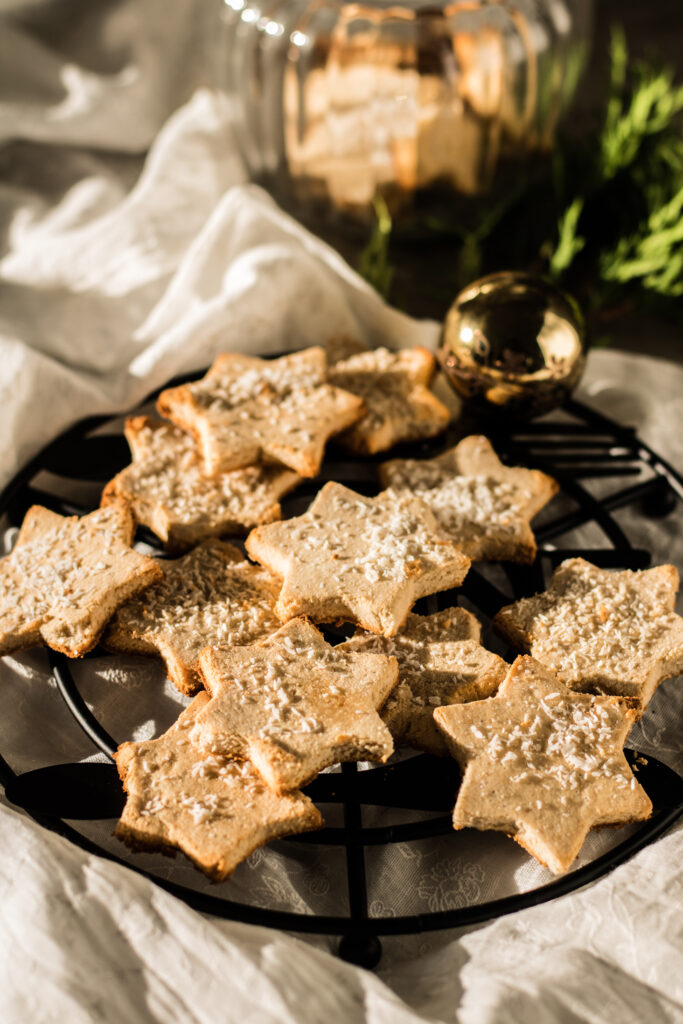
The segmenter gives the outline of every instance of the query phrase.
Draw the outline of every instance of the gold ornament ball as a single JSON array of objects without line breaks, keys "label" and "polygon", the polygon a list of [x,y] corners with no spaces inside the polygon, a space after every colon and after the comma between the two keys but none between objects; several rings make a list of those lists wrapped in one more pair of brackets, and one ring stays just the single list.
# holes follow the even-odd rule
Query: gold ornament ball
[{"label": "gold ornament ball", "polygon": [[521,418],[538,416],[562,404],[576,386],[584,370],[586,351],[585,330],[582,315],[574,300],[545,278],[521,272],[501,272],[478,280],[459,293],[446,316],[439,352],[439,360],[454,390],[476,411],[497,412]]}]

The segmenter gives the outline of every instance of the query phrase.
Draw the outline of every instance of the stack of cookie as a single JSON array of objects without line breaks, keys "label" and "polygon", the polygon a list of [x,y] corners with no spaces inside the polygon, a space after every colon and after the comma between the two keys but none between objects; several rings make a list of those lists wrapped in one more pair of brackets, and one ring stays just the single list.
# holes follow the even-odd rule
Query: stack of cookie
[{"label": "stack of cookie", "polygon": [[[117,833],[133,846],[180,847],[212,878],[225,878],[250,850],[276,836],[320,826],[320,814],[300,790],[320,769],[344,760],[386,760],[395,749],[391,733],[377,712],[394,688],[399,675],[396,658],[381,652],[331,648],[311,622],[349,621],[389,635],[399,627],[418,596],[460,585],[470,560],[443,539],[430,510],[409,495],[368,499],[336,483],[327,483],[305,515],[286,523],[272,523],[281,516],[275,490],[256,507],[255,492],[276,488],[278,497],[305,476],[316,475],[329,437],[353,451],[376,452],[402,441],[432,436],[446,428],[450,413],[427,388],[436,365],[427,351],[362,351],[359,344],[340,339],[329,346],[332,365],[326,377],[325,353],[318,348],[270,362],[235,355],[221,355],[202,382],[161,393],[157,408],[173,422],[133,420],[126,425],[134,461],[105,488],[103,502],[127,500],[139,521],[154,530],[170,549],[198,546],[175,562],[160,563],[165,578],[137,600],[120,609],[103,637],[105,646],[120,651],[159,652],[171,678],[185,694],[200,692],[172,731],[148,744],[123,744],[116,757],[129,797]],[[247,561],[235,547],[212,537],[260,524],[247,538],[247,550],[262,568]],[[224,775],[230,779],[230,792],[220,785]]]},{"label": "stack of cookie", "polygon": [[[577,559],[560,566],[547,593],[501,610],[493,623],[528,655],[510,666],[480,645],[481,626],[474,616],[457,606],[427,617],[410,613],[417,598],[461,586],[472,559],[532,561],[537,551],[530,521],[558,489],[553,479],[535,470],[504,467],[486,438],[469,437],[435,459],[387,461],[378,471],[384,490],[372,499],[331,481],[324,485],[305,514],[282,522],[279,497],[319,470],[328,438],[356,453],[376,453],[400,441],[436,436],[448,424],[449,412],[427,388],[435,363],[423,349],[392,353],[339,338],[325,350],[313,349],[268,362],[241,355],[221,355],[203,380],[161,393],[158,408],[170,421],[134,418],[125,426],[134,461],[105,487],[101,509],[79,520],[31,509],[12,554],[0,562],[0,653],[41,642],[79,657],[101,638],[107,649],[161,656],[177,689],[192,699],[174,727],[155,741],[122,744],[116,760],[129,797],[116,833],[132,846],[183,851],[210,877],[223,880],[253,849],[272,838],[321,826],[321,815],[301,789],[319,770],[345,760],[386,761],[398,744],[458,759],[464,772],[453,825],[506,830],[554,872],[567,871],[591,826],[643,819],[652,808],[623,757],[623,740],[660,680],[683,670],[683,620],[672,612],[678,575],[671,566],[640,573],[606,573]],[[148,559],[132,551],[133,520],[153,529],[176,559]],[[356,625],[356,635],[333,648],[314,625],[342,621]],[[221,536],[248,531],[245,555]]]}]

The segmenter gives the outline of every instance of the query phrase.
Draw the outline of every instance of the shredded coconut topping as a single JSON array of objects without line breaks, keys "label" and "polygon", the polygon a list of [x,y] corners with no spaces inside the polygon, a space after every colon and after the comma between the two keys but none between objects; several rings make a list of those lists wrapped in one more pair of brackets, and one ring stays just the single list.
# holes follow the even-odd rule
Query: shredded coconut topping
[{"label": "shredded coconut topping", "polygon": [[[39,620],[60,610],[73,609],[97,604],[111,585],[111,572],[120,572],[126,559],[139,560],[140,556],[126,545],[100,511],[76,520],[64,520],[45,530],[34,540],[22,542],[0,564],[0,605],[10,607],[20,603],[22,618]],[[100,516],[101,522],[98,530],[92,516]]]},{"label": "shredded coconut topping", "polygon": [[384,347],[375,350],[358,354],[340,363],[330,371],[330,379],[335,385],[363,398],[367,410],[364,416],[354,428],[357,431],[372,431],[381,428],[388,419],[395,418],[407,419],[412,427],[416,418],[415,410],[405,401],[414,385],[407,374],[405,363],[400,353],[393,353]]},{"label": "shredded coconut topping", "polygon": [[183,652],[187,662],[194,662],[202,647],[212,644],[217,646],[246,645],[271,634],[279,628],[280,623],[274,611],[277,588],[268,573],[246,561],[231,561],[223,555],[221,546],[209,544],[198,548],[177,563],[164,566],[164,578],[146,591],[143,597],[127,603],[117,613],[115,624],[117,630],[148,637],[152,642],[163,642],[174,651]]},{"label": "shredded coconut topping", "polygon": [[124,471],[124,489],[147,503],[155,502],[164,507],[172,519],[184,524],[211,524],[227,520],[246,526],[256,525],[291,484],[292,474],[275,467],[252,466],[208,477],[204,474],[194,437],[169,424],[148,425],[138,430],[135,440],[136,456],[134,463]]},{"label": "shredded coconut topping", "polygon": [[487,476],[478,475],[474,476],[457,475],[434,462],[407,460],[392,465],[390,473],[391,487],[401,493],[411,493],[423,500],[433,512],[438,523],[455,543],[470,540],[473,532],[480,536],[495,534],[514,534],[525,521],[520,513],[526,501],[520,489],[509,483]]},{"label": "shredded coconut topping", "polygon": [[[317,560],[321,552],[327,553],[335,575],[363,575],[370,584],[386,580],[404,580],[417,571],[446,563],[453,559],[453,548],[426,525],[419,506],[390,492],[385,492],[381,499],[364,499],[352,492],[346,493],[334,492],[330,517],[325,519],[315,512],[308,512],[292,523],[292,542],[300,546],[298,556],[301,561]],[[344,527],[334,534],[329,524],[335,518],[339,522],[352,520],[358,531],[354,536]]]},{"label": "shredded coconut topping", "polygon": [[223,363],[219,362],[214,371],[202,380],[189,385],[189,389],[201,403],[221,409],[231,409],[260,398],[284,397],[295,391],[310,390],[325,382],[324,361],[297,358],[285,359],[271,361],[253,361],[246,365],[229,360]]},{"label": "shredded coconut topping", "polygon": [[276,739],[297,734],[322,734],[325,730],[325,722],[317,714],[324,709],[326,702],[340,696],[343,691],[329,678],[329,674],[339,675],[340,681],[350,673],[351,661],[346,655],[334,650],[316,650],[287,638],[266,654],[254,652],[249,658],[240,660],[239,673],[231,671],[230,691],[238,695],[238,703],[245,707],[251,705],[257,717],[265,719],[259,727],[260,735]]},{"label": "shredded coconut topping", "polygon": [[656,656],[664,638],[677,625],[678,617],[667,609],[665,597],[645,587],[634,586],[636,572],[606,573],[592,566],[583,566],[580,571],[564,573],[550,590],[536,597],[519,601],[513,606],[512,619],[532,635],[531,653],[551,668],[563,682],[576,682],[588,676],[612,678],[616,672],[631,676],[634,656],[641,662]]},{"label": "shredded coconut topping", "polygon": [[477,740],[486,742],[485,754],[492,760],[507,767],[512,782],[531,780],[542,785],[544,779],[552,779],[564,789],[575,790],[591,779],[605,777],[625,786],[630,784],[630,772],[625,769],[622,756],[613,749],[614,720],[608,709],[598,703],[586,708],[585,703],[548,694],[540,700],[537,708],[530,711],[522,722],[500,731],[489,725],[481,727],[471,726],[471,731]]},{"label": "shredded coconut topping", "polygon": [[337,386],[363,398],[366,410],[365,414],[349,433],[367,437],[391,424],[395,438],[432,436],[442,428],[448,420],[448,413],[444,406],[442,412],[437,412],[438,402],[426,408],[423,397],[425,388],[415,380],[416,369],[412,351],[392,352],[385,348],[361,352],[340,361],[330,370],[329,379]]}]

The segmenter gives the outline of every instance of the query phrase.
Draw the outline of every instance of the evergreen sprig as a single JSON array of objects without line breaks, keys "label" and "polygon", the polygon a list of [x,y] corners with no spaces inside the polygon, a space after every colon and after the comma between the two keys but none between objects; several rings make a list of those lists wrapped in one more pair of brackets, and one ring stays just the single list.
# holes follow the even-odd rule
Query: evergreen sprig
[{"label": "evergreen sprig", "polygon": [[[679,223],[683,206],[683,145],[679,116],[683,108],[683,86],[674,86],[673,71],[640,61],[630,66],[625,36],[621,29],[613,29],[610,50],[610,87],[605,114],[596,144],[585,154],[581,188],[574,194],[559,217],[556,237],[549,256],[549,271],[560,279],[570,273],[579,254],[597,281],[607,284],[606,295],[611,295],[611,285],[633,285],[669,298],[683,294],[683,228]],[[590,151],[598,155],[591,161]]]},{"label": "evergreen sprig", "polygon": [[637,282],[647,289],[666,297],[675,297],[683,295],[683,186],[678,193],[666,204],[653,210],[643,225],[641,231],[619,241],[613,250],[603,253],[600,260],[600,268],[603,279],[624,285]]},{"label": "evergreen sprig", "polygon": [[[620,171],[633,165],[645,140],[669,130],[675,117],[683,108],[683,86],[674,87],[672,69],[657,69],[643,62],[636,64],[631,77],[628,72],[628,52],[624,31],[618,28],[613,30],[610,50],[611,62],[611,86],[604,125],[601,135],[600,169],[604,181],[610,180]],[[630,94],[628,87],[629,77],[635,79]]]},{"label": "evergreen sprig", "polygon": [[[465,207],[453,203],[444,215],[423,222],[443,249],[443,239],[451,238],[452,249],[442,265],[451,270],[447,290],[452,295],[476,276],[503,268],[544,270],[579,298],[590,313],[657,302],[675,317],[682,317],[681,303],[671,301],[683,295],[683,85],[676,85],[672,69],[630,58],[623,30],[615,28],[611,35],[609,92],[596,120],[597,127],[586,140],[559,139],[551,159],[528,165],[530,176],[521,189],[507,188],[478,205],[474,199]],[[395,272],[388,258],[393,224],[386,202],[379,194],[375,201],[376,222],[358,269],[386,298]]]},{"label": "evergreen sprig", "polygon": [[386,299],[390,291],[395,269],[389,262],[389,245],[393,224],[392,218],[386,202],[381,193],[376,193],[373,202],[375,220],[369,241],[359,256],[358,270],[362,277],[370,284]]},{"label": "evergreen sprig", "polygon": [[558,236],[557,243],[549,259],[549,268],[552,275],[558,277],[571,266],[574,259],[584,248],[586,244],[586,239],[578,234],[578,223],[584,208],[584,198],[577,195],[558,220]]}]

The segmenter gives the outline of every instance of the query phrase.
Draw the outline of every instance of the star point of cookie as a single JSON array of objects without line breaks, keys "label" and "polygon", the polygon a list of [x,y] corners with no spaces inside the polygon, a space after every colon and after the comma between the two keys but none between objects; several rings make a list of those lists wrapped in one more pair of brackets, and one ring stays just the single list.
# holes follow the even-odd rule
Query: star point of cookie
[{"label": "star point of cookie", "polygon": [[592,827],[607,825],[620,825],[649,818],[653,805],[632,773],[623,752],[624,742],[638,714],[632,702],[621,698],[573,693],[530,656],[520,656],[514,663],[495,697],[471,703],[438,708],[433,716],[464,773],[453,814],[454,827],[505,831],[555,874],[567,872]]},{"label": "star point of cookie", "polygon": [[378,654],[358,654],[339,651],[327,644],[317,629],[305,619],[295,619],[263,642],[244,648],[205,648],[200,657],[200,666],[211,701],[198,713],[192,734],[193,741],[203,750],[249,759],[276,793],[299,787],[314,777],[321,769],[341,761],[358,760],[385,761],[393,751],[393,740],[377,712],[397,681],[397,661]]},{"label": "star point of cookie", "polygon": [[473,434],[432,460],[393,460],[382,465],[380,475],[381,484],[402,493],[406,491],[417,495],[430,507],[444,533],[471,558],[532,562],[536,553],[536,542],[529,522],[557,492],[558,484],[543,472],[519,467],[510,468],[502,464],[487,438]]},{"label": "star point of cookie", "polygon": [[320,814],[308,797],[297,791],[278,796],[268,787],[250,763],[215,754],[205,756],[193,746],[190,737],[197,716],[209,702],[208,694],[202,693],[185,709],[173,727],[160,737],[151,741],[121,744],[116,754],[117,767],[127,793],[126,805],[114,834],[134,849],[158,850],[174,853],[178,848],[214,881],[224,881],[253,850],[273,839],[318,828],[323,824]]},{"label": "star point of cookie", "polygon": [[181,692],[191,695],[203,687],[198,668],[199,653],[204,646],[245,646],[276,632],[281,624],[275,612],[275,605],[280,587],[279,582],[265,570],[248,562],[236,547],[213,539],[204,543],[180,559],[158,562],[164,577],[142,594],[123,605],[109,623],[102,642],[107,649],[121,652],[159,655],[163,658],[170,678]]},{"label": "star point of cookie", "polygon": [[603,570],[580,558],[566,560],[555,570],[549,587],[545,592],[521,600],[500,610],[494,619],[494,626],[510,640],[549,668],[561,681],[575,690],[599,692],[635,698],[644,709],[661,680],[683,673],[683,618],[674,611],[679,579],[676,567],[665,565],[638,572]]},{"label": "star point of cookie", "polygon": [[137,521],[151,529],[171,551],[182,551],[210,537],[247,532],[256,525],[277,520],[282,515],[278,500],[302,482],[299,475],[283,467],[255,465],[209,477],[204,474],[196,442],[192,436],[170,423],[139,416],[126,421],[125,434],[131,449],[133,461],[106,485],[102,498],[103,505],[122,499],[129,504]]},{"label": "star point of cookie", "polygon": [[486,649],[479,643],[481,627],[474,615],[458,607],[444,610],[428,616],[410,614],[397,634],[389,639],[360,631],[350,640],[340,645],[341,649],[357,651],[373,651],[396,657],[399,669],[399,682],[387,699],[381,714],[396,743],[413,747],[442,757],[448,752],[445,740],[434,721],[433,714],[435,707],[481,699],[493,695],[506,673],[508,666],[501,658]]},{"label": "star point of cookie", "polygon": [[428,387],[436,369],[435,357],[426,348],[418,347],[393,352],[384,347],[354,352],[348,341],[344,349],[340,340],[332,340],[332,350],[345,355],[330,368],[329,379],[335,385],[360,397],[365,405],[365,413],[356,423],[337,437],[336,441],[357,454],[373,454],[385,450],[402,441],[412,441],[435,436],[445,430],[451,420],[450,412]]},{"label": "star point of cookie", "polygon": [[205,377],[196,382],[162,392],[158,401],[159,412],[196,437],[207,474],[212,475],[263,461],[284,464],[306,478],[318,473],[328,438],[350,426],[362,415],[363,404],[360,398],[327,382],[326,354],[322,348],[311,348],[270,361],[229,353],[219,356]]},{"label": "star point of cookie", "polygon": [[120,604],[160,578],[161,571],[151,558],[141,555],[131,547],[134,530],[133,518],[124,504],[118,503],[83,516],[64,517],[40,506],[33,506],[27,512],[14,549],[0,561],[0,656],[42,643],[71,657],[80,657],[95,646],[108,620]]},{"label": "star point of cookie", "polygon": [[420,500],[384,492],[373,499],[366,497],[332,481],[323,487],[306,513],[287,521],[257,528],[247,537],[246,546],[250,556],[284,579],[277,612],[283,620],[305,614],[316,622],[351,621],[370,631],[388,636],[395,635],[417,598],[461,585],[469,568],[469,560],[455,545],[443,538],[429,509]]}]

